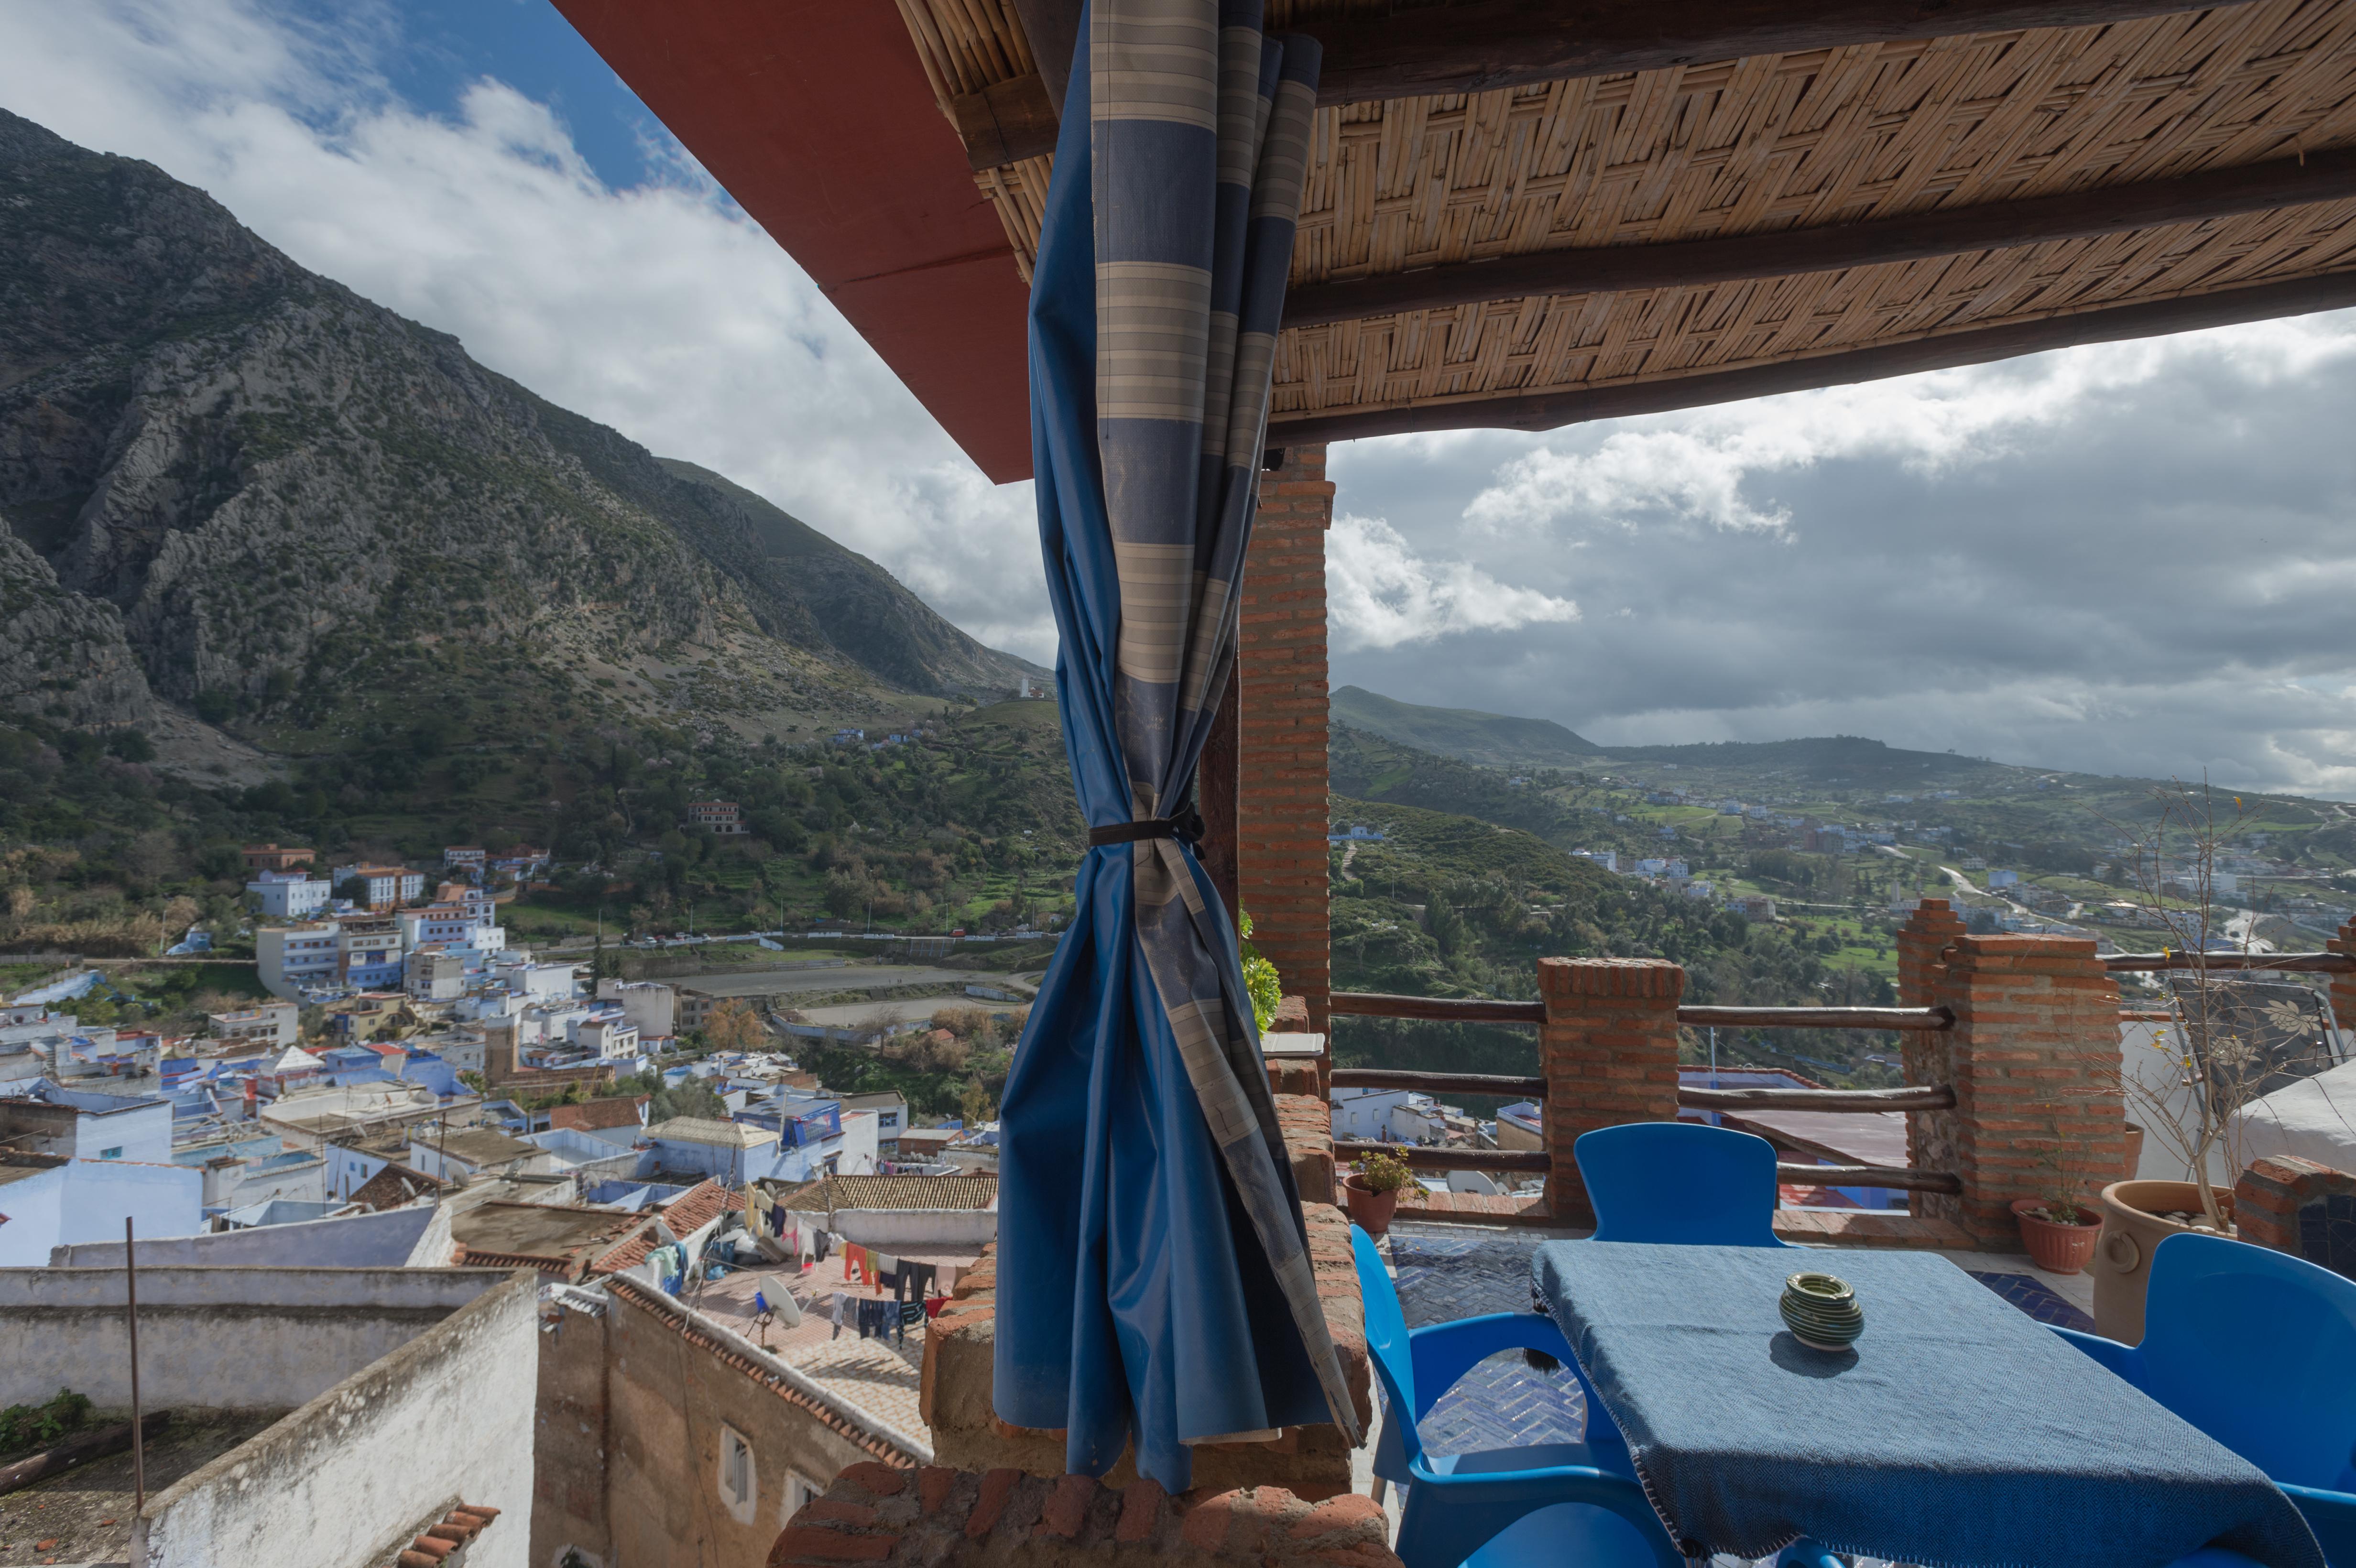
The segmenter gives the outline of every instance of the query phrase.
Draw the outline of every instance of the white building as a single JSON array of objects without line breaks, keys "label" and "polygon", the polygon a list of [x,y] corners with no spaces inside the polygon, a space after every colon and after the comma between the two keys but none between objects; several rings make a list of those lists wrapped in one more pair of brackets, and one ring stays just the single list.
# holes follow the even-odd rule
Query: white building
[{"label": "white building", "polygon": [[247,894],[255,901],[262,914],[273,918],[297,920],[308,919],[327,907],[331,896],[331,883],[311,877],[306,871],[258,871],[256,880],[244,885]]},{"label": "white building", "polygon": [[1990,869],[1987,874],[1987,886],[1993,890],[2018,886],[2019,880],[2019,872],[2008,869]]},{"label": "white building", "polygon": [[155,1096],[127,1096],[74,1091],[42,1079],[0,1102],[0,1146],[13,1151],[91,1161],[128,1161],[168,1165],[172,1159],[172,1106],[169,1101]]},{"label": "white building", "polygon": [[214,1038],[243,1045],[262,1046],[275,1050],[294,1046],[299,1036],[299,1008],[294,1001],[280,999],[237,1011],[208,1015]]},{"label": "white building", "polygon": [[7,1220],[0,1228],[0,1268],[47,1269],[51,1263],[51,1248],[88,1242],[122,1242],[126,1217],[134,1223],[138,1240],[192,1235],[202,1231],[203,1173],[162,1162],[134,1164],[0,1152],[0,1207]]},{"label": "white building", "polygon": [[322,923],[257,929],[255,935],[257,967],[262,986],[273,996],[289,1001],[299,1001],[306,989],[334,987],[338,980],[338,926]]},{"label": "white building", "polygon": [[569,998],[574,995],[576,984],[575,966],[568,964],[540,964],[520,961],[496,965],[496,976],[516,994],[530,998]]},{"label": "white building", "polygon": [[671,1038],[676,1033],[676,994],[670,986],[652,981],[628,982],[606,977],[597,982],[596,991],[599,1000],[618,1003],[643,1040]]},{"label": "white building", "polygon": [[577,1023],[572,1031],[573,1042],[580,1049],[604,1061],[637,1058],[639,1049],[639,1029],[619,1009],[589,1016]]},{"label": "white building", "polygon": [[1404,1089],[1344,1089],[1331,1091],[1332,1135],[1335,1139],[1412,1144],[1440,1136],[1445,1125],[1435,1104],[1426,1095]]}]

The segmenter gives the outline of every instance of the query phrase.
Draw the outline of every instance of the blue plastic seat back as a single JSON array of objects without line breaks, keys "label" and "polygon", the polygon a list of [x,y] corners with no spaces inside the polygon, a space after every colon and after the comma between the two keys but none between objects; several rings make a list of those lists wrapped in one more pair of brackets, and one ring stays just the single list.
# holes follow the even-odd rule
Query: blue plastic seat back
[{"label": "blue plastic seat back", "polygon": [[1405,1456],[1411,1461],[1422,1455],[1415,1424],[1419,1410],[1415,1396],[1413,1357],[1407,1327],[1396,1290],[1379,1251],[1365,1231],[1352,1226],[1354,1253],[1362,1291],[1365,1339],[1370,1359],[1390,1405],[1390,1419],[1395,1423]]},{"label": "blue plastic seat back", "polygon": [[2254,1464],[2275,1481],[2344,1492],[2356,1489],[2356,1283],[2295,1256],[2219,1236],[2181,1233],[2168,1237],[2155,1249],[2149,1273],[2146,1337],[2139,1347],[2147,1394]]},{"label": "blue plastic seat back", "polygon": [[1772,1229],[1779,1197],[1774,1147],[1751,1134],[1695,1123],[1658,1122],[1622,1125],[1589,1131],[1575,1141],[1573,1153],[1597,1216],[1596,1241],[1769,1247],[1783,1246]]}]

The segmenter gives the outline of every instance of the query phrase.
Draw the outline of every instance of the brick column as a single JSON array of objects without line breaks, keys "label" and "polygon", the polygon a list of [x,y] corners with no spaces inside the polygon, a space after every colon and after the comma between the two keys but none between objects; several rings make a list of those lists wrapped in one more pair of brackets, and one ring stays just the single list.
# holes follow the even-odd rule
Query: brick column
[{"label": "brick column", "polygon": [[1324,539],[1331,523],[1334,486],[1324,478],[1325,448],[1321,444],[1289,449],[1282,468],[1263,475],[1255,530],[1248,553],[1240,598],[1237,875],[1240,901],[1255,921],[1254,944],[1278,969],[1283,990],[1305,999],[1312,1032],[1327,1031],[1331,974],[1328,893],[1328,673]]},{"label": "brick column", "polygon": [[2295,1155],[2274,1155],[2258,1158],[2242,1175],[2233,1188],[2233,1215],[2241,1240],[2296,1255],[2356,1279],[2356,1176]]},{"label": "brick column", "polygon": [[[2356,1045],[2356,971],[2343,971],[2329,975],[2328,988],[2329,1005],[2344,1044]],[[2326,950],[2356,957],[2356,918],[2343,924],[2337,936],[2326,943]]]},{"label": "brick column", "polygon": [[[1927,964],[1918,974],[1912,1005],[1947,1006],[1956,1016],[1952,1029],[1914,1036],[1906,1050],[1909,1082],[1950,1083],[1958,1097],[1955,1109],[1911,1115],[1910,1157],[1961,1177],[1962,1195],[1915,1194],[1914,1213],[1956,1223],[1980,1250],[2016,1252],[2021,1246],[2010,1200],[2046,1195],[2060,1178],[2083,1193],[2099,1189],[2122,1168],[2125,1153],[2117,988],[2098,959],[2094,940],[2054,936],[1963,934],[1943,944],[1944,962]],[[1935,931],[1937,916],[1918,913],[1917,955]],[[2059,1155],[2059,1177],[2048,1158]]]},{"label": "brick column", "polygon": [[[1944,899],[1924,898],[1895,935],[1899,998],[1903,1007],[1930,1007],[1943,1004],[1937,987],[1944,976],[1946,947],[1965,933],[1965,923]],[[1956,1169],[1952,1115],[1915,1112],[1908,1115],[1908,1166],[1918,1169]],[[1910,1031],[1901,1035],[1903,1078],[1910,1086],[1953,1083],[1948,1035]],[[1931,1195],[1910,1192],[1909,1212],[1920,1216],[1928,1213]]]},{"label": "brick column", "polygon": [[1681,966],[1662,959],[1545,958],[1538,963],[1539,985],[1546,1016],[1541,1033],[1541,1064],[1547,1085],[1545,1121],[1551,1167],[1547,1189],[1548,1209],[1556,1224],[1591,1225],[1595,1220],[1572,1154],[1576,1138],[1594,1127],[1676,1119],[1678,1060],[1676,1013],[1686,980]]}]

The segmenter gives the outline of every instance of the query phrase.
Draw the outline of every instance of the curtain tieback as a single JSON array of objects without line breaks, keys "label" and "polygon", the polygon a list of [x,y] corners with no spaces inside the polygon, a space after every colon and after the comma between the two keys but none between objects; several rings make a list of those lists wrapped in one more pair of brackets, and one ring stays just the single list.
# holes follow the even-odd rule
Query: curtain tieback
[{"label": "curtain tieback", "polygon": [[1205,825],[1198,811],[1191,806],[1179,816],[1151,818],[1093,827],[1087,831],[1090,848],[1151,839],[1175,839],[1189,845],[1199,843]]}]

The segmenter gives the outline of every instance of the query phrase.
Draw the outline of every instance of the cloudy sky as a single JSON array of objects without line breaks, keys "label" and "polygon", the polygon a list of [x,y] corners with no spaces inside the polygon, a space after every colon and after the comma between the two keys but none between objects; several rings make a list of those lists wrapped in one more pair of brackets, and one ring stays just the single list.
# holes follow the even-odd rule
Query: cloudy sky
[{"label": "cloudy sky", "polygon": [[[1332,547],[1335,677],[1410,700],[1554,718],[1601,741],[1752,740],[1841,731],[2040,764],[2356,795],[2356,312],[1531,435],[1466,433],[1359,443],[1333,451],[1341,500]],[[723,471],[888,566],[946,613],[984,640],[1044,660],[1053,655],[1026,486],[988,485],[761,230],[748,222],[546,4],[531,0],[0,0],[0,104],[91,147],[145,158],[212,194],[296,260],[463,340],[478,359],[652,447]]]}]

